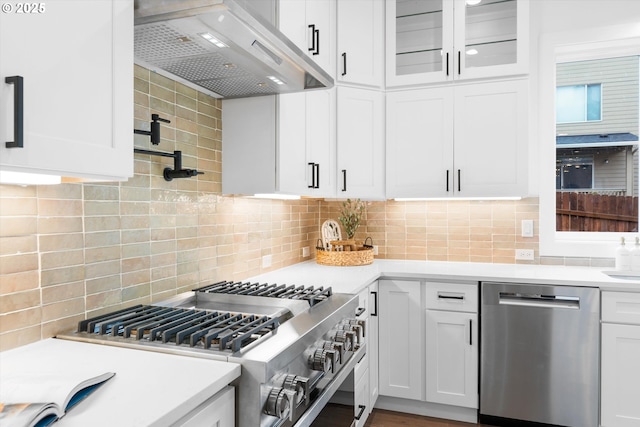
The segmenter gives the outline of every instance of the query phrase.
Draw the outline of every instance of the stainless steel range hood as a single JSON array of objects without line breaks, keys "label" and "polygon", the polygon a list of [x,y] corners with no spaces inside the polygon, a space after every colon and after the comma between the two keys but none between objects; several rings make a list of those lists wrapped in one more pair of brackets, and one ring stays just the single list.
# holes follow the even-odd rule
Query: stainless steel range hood
[{"label": "stainless steel range hood", "polygon": [[332,78],[276,28],[256,13],[252,12],[246,0],[135,0],[135,62],[139,64],[211,95],[224,98],[237,98],[303,91],[309,89],[329,88],[333,86]]}]

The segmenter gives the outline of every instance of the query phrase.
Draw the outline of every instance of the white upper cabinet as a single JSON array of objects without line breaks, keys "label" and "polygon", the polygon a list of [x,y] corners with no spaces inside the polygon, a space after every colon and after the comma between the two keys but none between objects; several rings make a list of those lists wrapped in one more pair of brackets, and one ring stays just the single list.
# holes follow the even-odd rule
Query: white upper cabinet
[{"label": "white upper cabinet", "polygon": [[[7,2],[6,7],[14,9],[0,15],[0,170],[100,180],[124,180],[133,175],[133,2],[126,0],[110,0],[74,1],[51,0],[39,3]],[[22,147],[8,147],[17,142],[22,134]],[[10,82],[15,75],[21,77],[21,84]],[[22,97],[17,96],[22,85]]]},{"label": "white upper cabinet", "polygon": [[278,191],[283,193],[320,197],[333,197],[335,193],[335,142],[336,138],[335,89],[311,91],[306,93],[285,94],[279,96],[278,131]]},{"label": "white upper cabinet", "polygon": [[438,88],[393,92],[387,93],[387,132],[386,145],[387,161],[386,178],[387,198],[472,197],[522,197],[527,195],[528,87],[527,79],[495,82],[468,84]]},{"label": "white upper cabinet", "polygon": [[[334,197],[336,191],[335,152],[336,130],[336,89],[325,89],[263,97],[223,100],[223,194],[271,194],[322,197]],[[335,70],[335,65],[328,65],[335,57],[335,0],[279,0],[277,9],[279,29],[299,47],[313,58],[330,74]]]},{"label": "white upper cabinet", "polygon": [[336,189],[335,156],[335,93],[335,89],[271,96],[223,100],[223,164],[222,189],[224,194],[240,194],[244,195],[269,194],[298,195],[320,197],[334,197]]},{"label": "white upper cabinet", "polygon": [[341,83],[359,84],[374,87],[382,87],[383,83],[384,21],[384,5],[382,1],[376,0],[338,0],[337,5],[337,81]]},{"label": "white upper cabinet", "polygon": [[386,83],[388,87],[478,78],[523,74],[528,71],[529,43],[529,0],[397,0],[386,0]]},{"label": "white upper cabinet", "polygon": [[338,86],[337,91],[337,182],[337,197],[341,198],[384,199],[384,179],[385,175],[384,148],[384,100],[383,93],[379,91],[348,87]]},{"label": "white upper cabinet", "polygon": [[278,6],[279,10],[279,29],[301,49],[305,52],[330,75],[335,78],[336,64],[335,44],[336,26],[336,0],[279,0]]}]

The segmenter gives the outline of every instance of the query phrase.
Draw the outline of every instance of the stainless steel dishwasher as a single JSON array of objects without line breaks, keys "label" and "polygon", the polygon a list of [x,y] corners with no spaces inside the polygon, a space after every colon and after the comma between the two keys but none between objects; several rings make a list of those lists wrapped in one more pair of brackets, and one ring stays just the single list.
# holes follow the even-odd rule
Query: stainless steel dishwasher
[{"label": "stainless steel dishwasher", "polygon": [[512,425],[514,420],[568,427],[597,427],[599,422],[599,314],[600,304],[599,290],[595,288],[483,282],[481,286],[480,399],[479,422],[495,425]]}]

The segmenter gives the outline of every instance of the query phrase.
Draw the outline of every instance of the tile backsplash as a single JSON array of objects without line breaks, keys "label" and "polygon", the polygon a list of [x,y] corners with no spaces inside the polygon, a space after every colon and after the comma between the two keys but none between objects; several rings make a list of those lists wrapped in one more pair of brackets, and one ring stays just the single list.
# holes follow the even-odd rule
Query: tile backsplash
[{"label": "tile backsplash", "polygon": [[[172,159],[135,154],[135,177],[120,183],[70,183],[53,186],[0,186],[0,351],[16,347],[75,328],[79,320],[125,306],[156,302],[199,285],[225,279],[238,280],[303,261],[302,247],[314,249],[322,221],[339,217],[340,202],[309,199],[286,201],[221,196],[222,146],[221,101],[137,66],[135,70],[134,129],[148,129],[151,113],[156,113],[172,122],[161,126],[161,145],[151,148],[147,136],[135,135],[135,147],[167,152],[182,150],[184,167],[205,172],[197,177],[164,181],[162,170],[172,164]],[[589,264],[590,259],[538,259],[538,199],[516,201],[485,201],[369,202],[357,238],[371,237],[379,249],[379,258],[514,263],[514,248],[535,249],[536,259],[530,263]],[[519,236],[521,219],[534,219],[536,233],[532,239]],[[263,267],[263,256],[271,255],[271,266]]]}]

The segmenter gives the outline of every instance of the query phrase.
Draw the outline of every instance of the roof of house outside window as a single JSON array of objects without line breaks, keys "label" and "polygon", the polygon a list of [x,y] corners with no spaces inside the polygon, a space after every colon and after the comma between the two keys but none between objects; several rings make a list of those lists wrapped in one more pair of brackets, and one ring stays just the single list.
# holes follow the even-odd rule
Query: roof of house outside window
[{"label": "roof of house outside window", "polygon": [[639,140],[638,136],[631,133],[613,133],[609,134],[572,135],[556,136],[556,148],[593,147],[615,146],[632,145],[636,145]]}]

